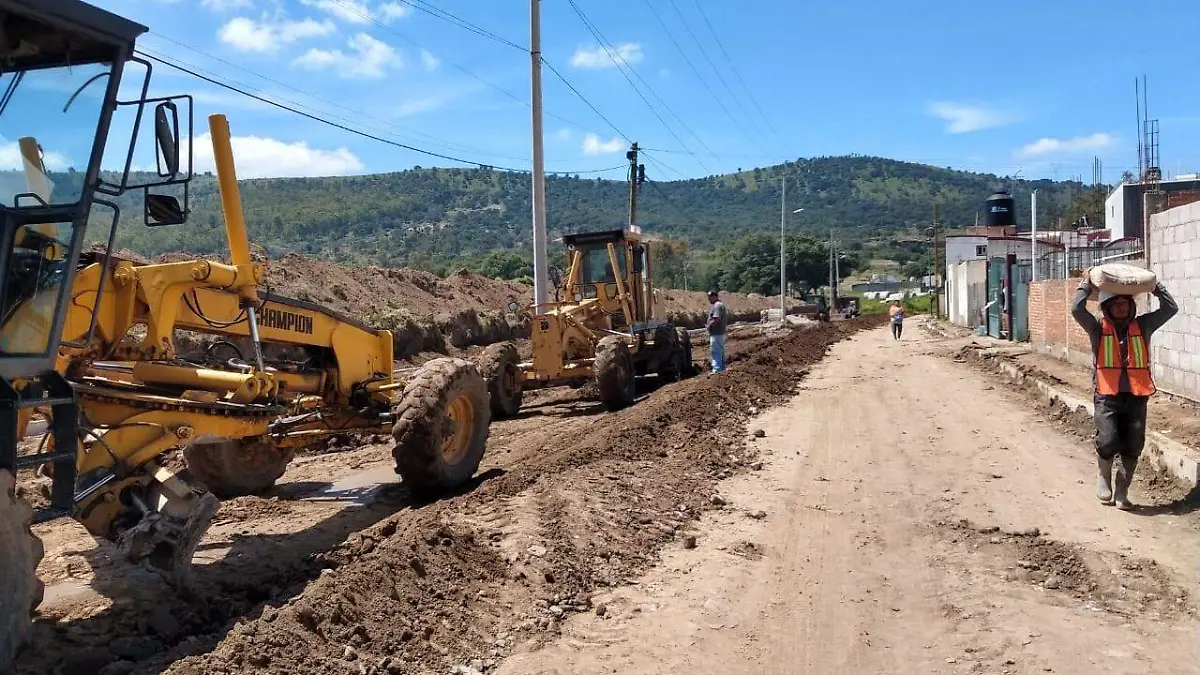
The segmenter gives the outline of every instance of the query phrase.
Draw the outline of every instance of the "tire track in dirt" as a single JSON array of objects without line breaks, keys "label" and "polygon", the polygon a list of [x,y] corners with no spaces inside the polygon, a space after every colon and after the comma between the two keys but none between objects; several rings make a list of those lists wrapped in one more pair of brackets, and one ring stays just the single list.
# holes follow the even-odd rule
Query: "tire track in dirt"
[{"label": "tire track in dirt", "polygon": [[[312,497],[358,475],[388,474],[391,461],[385,444],[321,454],[312,452],[295,460],[282,484],[263,497],[245,497],[226,502],[200,554],[198,573],[201,590],[197,598],[177,599],[155,578],[118,562],[103,543],[97,546],[81,531],[70,534],[71,523],[46,526],[67,551],[52,568],[66,580],[66,593],[86,592],[86,598],[43,607],[35,644],[18,663],[20,673],[95,673],[111,664],[110,672],[155,672],[177,659],[210,651],[235,624],[271,616],[269,608],[282,606],[300,595],[306,585],[347,561],[369,553],[383,540],[423,541],[420,527],[436,528],[463,513],[464,503],[489,504],[502,495],[518,495],[525,486],[537,484],[544,475],[577,467],[600,466],[614,434],[595,436],[601,408],[580,389],[558,388],[531,392],[519,418],[495,423],[481,474],[466,495],[431,504],[414,504],[402,487],[369,485],[376,491],[373,501],[345,494],[341,501]],[[627,411],[605,417],[608,427],[625,418],[639,427],[647,422],[646,414],[660,397],[678,398],[708,381],[693,380],[670,385]],[[730,364],[737,364],[787,332],[729,342]],[[510,563],[484,555],[476,566],[503,580]],[[623,476],[629,456],[660,458],[644,444],[612,459]],[[453,602],[448,585],[439,596],[417,597],[418,607]],[[727,375],[715,378],[726,388],[739,387],[742,379]],[[433,641],[422,643],[443,659]],[[430,574],[432,589],[445,580]],[[839,331],[834,331],[815,340],[835,339]],[[466,555],[460,548],[451,547],[444,552]],[[430,556],[436,561],[442,549],[434,547]],[[588,576],[578,576],[575,583],[591,583]],[[719,416],[738,415],[736,410],[725,409]],[[392,538],[377,534],[395,527]],[[345,492],[367,494],[366,486]],[[366,528],[376,534],[350,534]],[[613,499],[628,491],[622,484]],[[640,540],[627,546],[648,545]]]},{"label": "tire track in dirt", "polygon": [[[575,421],[566,432],[553,429],[559,420],[518,420],[538,428],[505,444],[512,455],[525,458],[483,475],[471,492],[393,515],[312,560],[325,570],[301,592],[284,593],[247,613],[246,622],[231,627],[210,654],[189,656],[185,645],[140,662],[135,672],[154,672],[173,662],[171,673],[385,673],[444,672],[452,666],[498,660],[515,641],[556,635],[561,616],[588,608],[593,589],[626,581],[651,564],[660,545],[682,535],[680,528],[710,505],[711,485],[716,479],[754,464],[743,422],[754,410],[778,403],[791,393],[808,366],[821,358],[830,344],[874,322],[869,319],[786,333],[778,339],[761,338],[730,345],[730,372],[668,385],[647,400],[618,413]],[[519,532],[535,543],[516,542]]]}]

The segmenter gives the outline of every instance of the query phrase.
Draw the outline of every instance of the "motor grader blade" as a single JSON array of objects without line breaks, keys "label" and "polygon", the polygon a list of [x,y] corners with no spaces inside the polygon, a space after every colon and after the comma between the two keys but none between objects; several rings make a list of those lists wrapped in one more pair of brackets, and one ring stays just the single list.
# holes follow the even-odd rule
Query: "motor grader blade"
[{"label": "motor grader blade", "polygon": [[158,510],[151,510],[132,528],[119,535],[117,544],[127,560],[157,574],[178,591],[188,593],[193,591],[192,561],[196,550],[219,508],[221,502],[211,493],[197,491],[187,495],[175,494],[178,489],[190,490],[177,478],[172,477],[167,483],[161,483],[154,492],[159,502]]}]

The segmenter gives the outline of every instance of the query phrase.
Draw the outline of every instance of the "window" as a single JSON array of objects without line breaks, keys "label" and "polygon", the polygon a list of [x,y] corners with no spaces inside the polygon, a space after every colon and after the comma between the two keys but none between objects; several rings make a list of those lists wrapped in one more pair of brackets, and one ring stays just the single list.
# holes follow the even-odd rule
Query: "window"
[{"label": "window", "polygon": [[[581,282],[586,284],[603,283],[615,283],[607,246],[596,246],[598,247],[582,249],[583,265],[581,272]],[[621,276],[624,277],[626,262],[623,249],[618,247],[616,251],[618,264]]]},{"label": "window", "polygon": [[976,257],[986,257],[987,253],[987,245],[977,245],[975,248],[975,253]]}]

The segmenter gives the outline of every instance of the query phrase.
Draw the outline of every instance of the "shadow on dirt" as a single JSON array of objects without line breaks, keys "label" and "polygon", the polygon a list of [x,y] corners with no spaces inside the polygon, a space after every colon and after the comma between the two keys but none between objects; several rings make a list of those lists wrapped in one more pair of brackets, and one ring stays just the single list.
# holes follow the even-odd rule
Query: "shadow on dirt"
[{"label": "shadow on dirt", "polygon": [[[91,584],[63,582],[46,594],[53,602],[44,608],[35,624],[34,642],[19,659],[16,674],[94,675],[101,672],[126,673],[160,672],[167,662],[212,649],[239,620],[256,618],[266,606],[280,605],[298,594],[327,567],[322,555],[346,541],[348,536],[398,514],[468,493],[506,472],[494,468],[479,475],[458,488],[434,498],[416,495],[400,483],[355,489],[370,494],[346,499],[348,507],[300,532],[255,534],[249,530],[236,531],[221,541],[206,541],[198,547],[192,595],[176,593],[152,572],[112,559],[116,548],[105,542],[84,554],[96,572]],[[269,495],[298,501],[327,491],[331,483],[310,481],[279,486]]]},{"label": "shadow on dirt", "polygon": [[1186,494],[1179,498],[1163,504],[1138,504],[1129,512],[1135,515],[1142,516],[1159,516],[1166,515],[1183,516],[1200,511],[1200,486],[1194,486]]}]

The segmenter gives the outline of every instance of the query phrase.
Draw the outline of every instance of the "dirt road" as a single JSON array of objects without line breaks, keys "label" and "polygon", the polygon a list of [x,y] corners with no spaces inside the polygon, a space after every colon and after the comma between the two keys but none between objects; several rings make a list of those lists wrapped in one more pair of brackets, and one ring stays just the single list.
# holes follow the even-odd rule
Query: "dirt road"
[{"label": "dirt road", "polygon": [[[1078,674],[1199,673],[1200,626],[1193,597],[1200,553],[1195,544],[1195,515],[1150,505],[1128,514],[1100,505],[1093,495],[1093,464],[1088,444],[1039,418],[1028,402],[982,372],[948,357],[955,346],[912,328],[898,344],[881,328],[834,345],[791,401],[749,422],[765,431],[757,446],[764,470],[736,475],[718,485],[720,507],[694,523],[695,547],[669,544],[657,566],[637,582],[593,595],[594,610],[565,622],[560,638],[512,654],[496,672],[506,675],[621,673],[1039,673]],[[1156,501],[1135,486],[1134,501]]]}]

